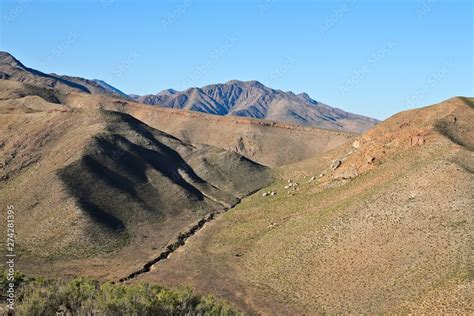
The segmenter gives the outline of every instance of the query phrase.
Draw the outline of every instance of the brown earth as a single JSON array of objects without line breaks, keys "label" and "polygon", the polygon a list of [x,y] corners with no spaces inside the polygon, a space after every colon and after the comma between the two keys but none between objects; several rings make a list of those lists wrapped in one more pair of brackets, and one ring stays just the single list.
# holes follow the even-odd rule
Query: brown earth
[{"label": "brown earth", "polygon": [[[472,242],[474,198],[473,179],[473,124],[474,118],[473,99],[455,98],[438,105],[397,114],[359,138],[357,143],[342,146],[333,151],[303,162],[279,168],[280,178],[270,186],[248,198],[208,226],[175,254],[155,267],[152,272],[141,275],[136,281],[151,280],[171,286],[187,284],[203,292],[212,292],[225,297],[247,312],[271,315],[337,313],[452,313],[461,314],[473,312]],[[330,168],[331,162],[337,159],[343,161],[335,171]],[[284,190],[288,179],[300,184]],[[276,191],[276,196],[263,197],[261,192]],[[340,177],[350,169],[356,170],[351,177]]]},{"label": "brown earth", "polygon": [[354,138],[356,134],[262,120],[233,117],[224,117],[188,111],[153,107],[103,95],[92,95],[83,93],[67,92],[60,90],[43,88],[13,81],[0,80],[0,113],[9,113],[13,111],[24,111],[33,112],[38,110],[38,104],[42,104],[40,109],[53,110],[50,103],[54,103],[62,108],[105,109],[127,113],[151,126],[192,144],[204,144],[235,152],[261,164],[272,167],[297,162],[334,148]]},{"label": "brown earth", "polygon": [[[182,232],[207,215],[233,206],[243,197],[258,189],[270,181],[271,173],[268,169],[232,152],[205,145],[191,145],[146,125],[127,114],[97,110],[72,109],[47,103],[46,111],[0,114],[1,137],[0,142],[0,205],[14,205],[17,237],[18,268],[35,275],[49,275],[62,270],[61,274],[90,274],[103,278],[117,278],[140,267],[147,258],[152,258]],[[115,271],[108,266],[118,266]],[[2,220],[2,231],[6,223]]]},{"label": "brown earth", "polygon": [[[474,111],[472,98],[454,98],[433,106],[399,113],[361,136],[344,133],[242,118],[225,118],[189,112],[154,108],[121,99],[9,80],[0,80],[0,205],[15,204],[17,268],[34,276],[65,276],[86,275],[105,280],[118,280],[152,262],[171,245],[180,244],[167,257],[127,282],[154,281],[173,287],[188,285],[202,293],[212,293],[230,300],[234,305],[251,314],[392,313],[473,313],[472,235],[473,229]],[[202,219],[233,206],[243,198],[241,203],[201,225]],[[277,167],[272,171],[254,161]],[[175,242],[187,236],[183,245]]]}]

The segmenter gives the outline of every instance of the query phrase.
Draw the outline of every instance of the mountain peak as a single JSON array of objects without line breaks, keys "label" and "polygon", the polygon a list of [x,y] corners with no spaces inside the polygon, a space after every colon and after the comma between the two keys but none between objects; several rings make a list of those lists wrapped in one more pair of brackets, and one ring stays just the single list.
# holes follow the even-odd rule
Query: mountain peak
[{"label": "mountain peak", "polygon": [[297,95],[292,92],[285,92],[267,87],[257,80],[245,81],[231,80],[224,83],[212,84],[199,88],[190,88],[181,92],[171,89],[165,90],[155,95],[149,95],[134,99],[141,103],[172,108],[184,109],[218,115],[228,116],[229,115],[271,120],[312,126],[329,129],[356,132],[364,131],[375,125],[378,121],[358,115],[352,114],[326,105],[313,100],[307,93],[301,93]]},{"label": "mountain peak", "polygon": [[309,94],[302,92],[304,93],[300,93],[296,95],[298,97],[314,105],[318,104],[318,102],[310,97]]},{"label": "mountain peak", "polygon": [[158,93],[157,95],[173,95],[179,92],[180,91],[175,90],[170,88],[171,89],[166,89]]},{"label": "mountain peak", "polygon": [[250,80],[252,81],[247,81],[246,83],[252,86],[263,87],[265,87],[262,83],[256,80]]},{"label": "mountain peak", "polygon": [[262,83],[256,80],[245,81],[237,80],[234,79],[220,85],[244,85],[262,87],[266,87]]},{"label": "mountain peak", "polygon": [[11,54],[7,52],[3,51],[0,51],[0,63],[5,64],[7,64],[14,67],[25,68],[25,66]]},{"label": "mountain peak", "polygon": [[236,79],[228,81],[222,85],[227,85],[236,84],[240,85],[244,83],[244,81],[238,80],[234,80]]}]

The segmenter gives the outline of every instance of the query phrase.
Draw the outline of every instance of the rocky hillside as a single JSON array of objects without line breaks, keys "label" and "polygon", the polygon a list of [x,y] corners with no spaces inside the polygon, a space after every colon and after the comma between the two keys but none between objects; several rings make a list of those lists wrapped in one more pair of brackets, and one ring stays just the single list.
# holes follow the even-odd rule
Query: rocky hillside
[{"label": "rocky hillside", "polygon": [[133,96],[136,101],[147,104],[179,109],[184,109],[224,116],[229,115],[247,117],[308,125],[329,129],[359,132],[364,131],[377,124],[377,120],[343,111],[314,100],[304,93],[298,94],[269,88],[257,81],[251,81],[245,82],[235,80],[222,84],[214,84],[199,88],[191,88],[181,92],[171,89],[165,90],[155,95]]}]

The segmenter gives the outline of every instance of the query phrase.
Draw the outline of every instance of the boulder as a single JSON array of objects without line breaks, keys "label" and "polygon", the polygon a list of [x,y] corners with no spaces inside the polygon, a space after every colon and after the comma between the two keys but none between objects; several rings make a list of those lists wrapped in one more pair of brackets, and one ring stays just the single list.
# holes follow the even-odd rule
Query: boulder
[{"label": "boulder", "polygon": [[341,160],[335,160],[333,161],[332,161],[331,165],[331,169],[334,170],[336,170],[341,164],[342,163]]},{"label": "boulder", "polygon": [[341,172],[334,176],[335,179],[344,180],[349,180],[354,178],[358,176],[358,172],[355,166],[353,165],[351,165],[345,170]]}]

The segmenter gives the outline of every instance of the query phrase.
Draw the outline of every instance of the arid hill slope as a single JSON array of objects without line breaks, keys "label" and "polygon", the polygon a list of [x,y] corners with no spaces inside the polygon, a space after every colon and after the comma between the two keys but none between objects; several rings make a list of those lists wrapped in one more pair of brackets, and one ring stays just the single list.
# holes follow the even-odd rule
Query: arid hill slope
[{"label": "arid hill slope", "polygon": [[[170,285],[186,284],[205,292],[209,291],[224,296],[250,313],[267,314],[410,313],[443,313],[468,314],[473,312],[472,243],[473,238],[474,172],[474,98],[455,98],[430,107],[399,113],[368,132],[355,141],[309,160],[280,168],[280,178],[268,187],[246,199],[234,209],[219,217],[188,242],[178,254],[158,264],[152,272],[142,274],[136,281],[151,280]],[[276,196],[261,196],[266,191],[276,191]]]},{"label": "arid hill slope", "polygon": [[296,162],[312,157],[317,154],[325,152],[351,140],[356,134],[321,129],[276,122],[242,118],[220,117],[185,111],[169,110],[161,111],[155,108],[128,107],[127,112],[148,124],[189,142],[206,144],[236,152],[252,160],[267,166],[274,167]]},{"label": "arid hill slope", "polygon": [[[92,262],[100,262],[102,267],[95,276],[102,277],[111,273],[110,261],[121,264],[118,269],[124,273],[138,269],[146,259],[151,258],[191,225],[207,215],[233,206],[243,197],[268,183],[271,176],[269,170],[235,153],[205,145],[192,145],[148,126],[127,114],[101,110],[77,109],[44,101],[44,110],[39,104],[33,113],[19,113],[18,109],[9,114],[0,114],[0,204],[16,206],[18,269],[26,269],[30,274],[41,273],[50,274],[52,265],[72,265],[79,260],[78,269],[90,270]],[[75,273],[68,268],[58,270]],[[7,101],[0,101],[0,108],[4,109],[3,104]],[[116,269],[114,277],[121,275]]]},{"label": "arid hill slope", "polygon": [[91,108],[101,108],[128,113],[147,124],[188,142],[205,144],[236,152],[252,160],[264,165],[272,167],[297,162],[334,148],[354,138],[356,134],[282,123],[277,122],[235,117],[224,117],[188,111],[152,107],[127,101],[122,101],[102,96],[88,96],[84,94],[71,93],[66,96],[63,103],[74,107]]},{"label": "arid hill slope", "polygon": [[82,93],[66,92],[62,90],[43,88],[33,85],[7,80],[0,80],[0,113],[23,112],[23,111],[34,112],[39,109],[51,107],[51,103],[60,106],[89,109],[105,109],[127,113],[151,126],[192,144],[206,144],[235,152],[263,165],[270,166],[278,166],[303,160],[336,147],[354,138],[357,134],[340,132],[282,123],[237,117],[224,117],[188,111],[152,107],[125,100],[103,95],[94,95]]}]

